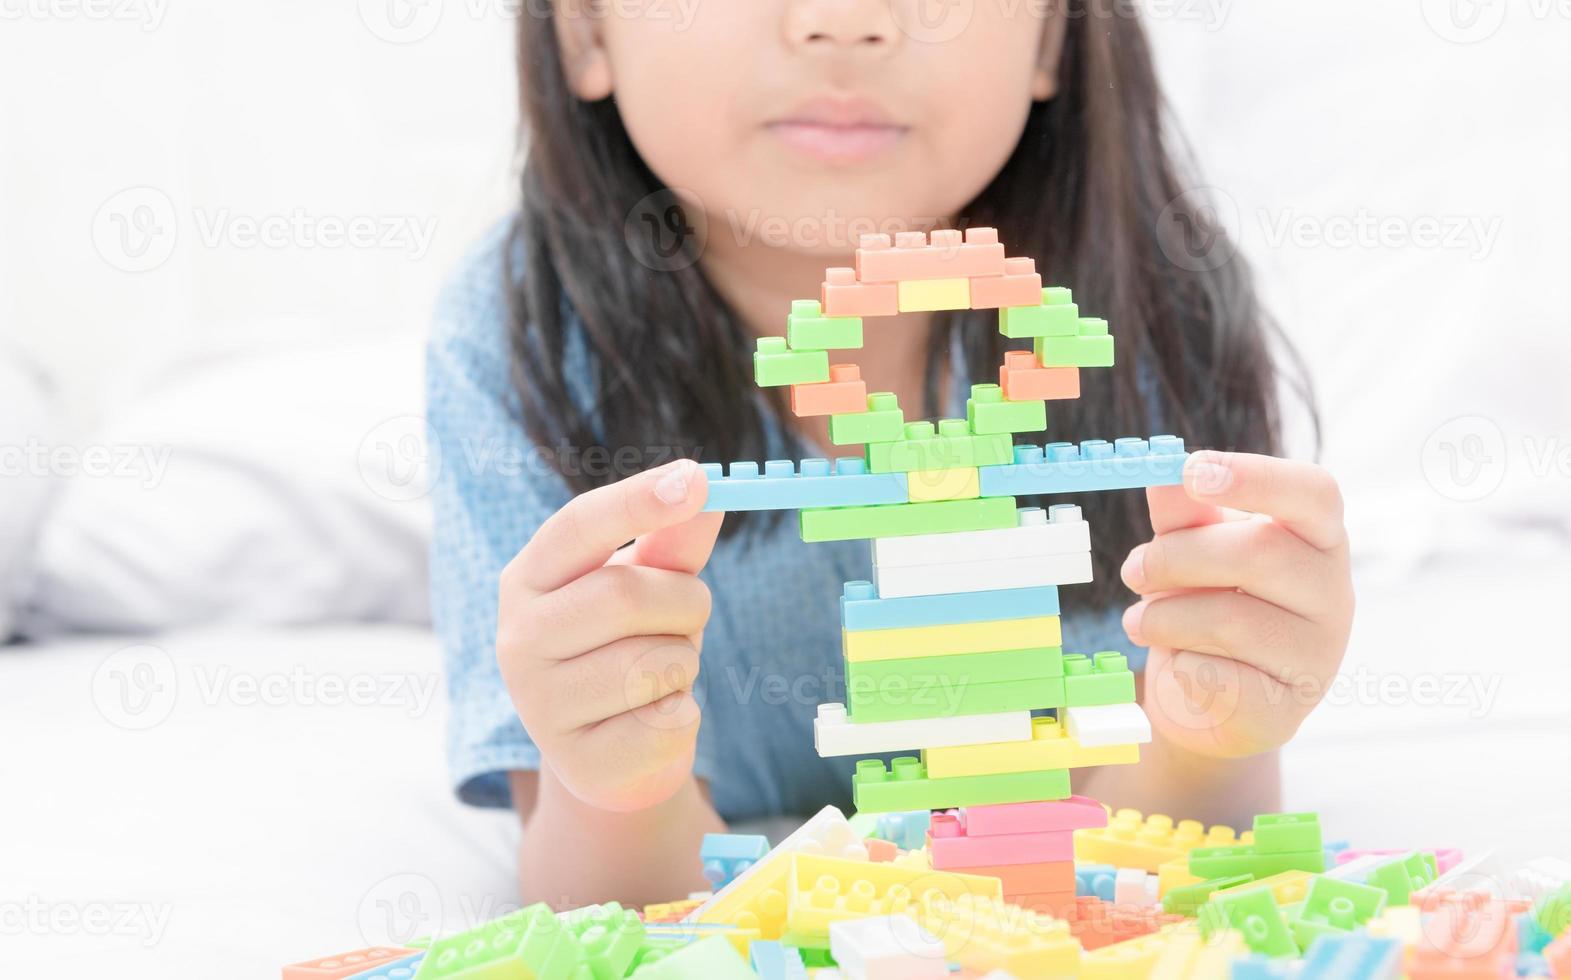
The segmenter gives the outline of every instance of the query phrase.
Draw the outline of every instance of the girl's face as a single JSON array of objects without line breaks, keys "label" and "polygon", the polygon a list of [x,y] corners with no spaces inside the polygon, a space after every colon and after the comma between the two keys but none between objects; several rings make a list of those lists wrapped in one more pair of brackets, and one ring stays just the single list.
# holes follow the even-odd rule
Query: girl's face
[{"label": "girl's face", "polygon": [[813,253],[846,253],[860,233],[924,227],[951,219],[996,176],[1019,140],[1031,102],[1051,97],[1062,33],[1058,4],[1033,0],[560,0],[556,24],[571,85],[581,99],[614,97],[626,128],[642,157],[665,186],[693,195],[708,215],[710,242],[760,243]]}]

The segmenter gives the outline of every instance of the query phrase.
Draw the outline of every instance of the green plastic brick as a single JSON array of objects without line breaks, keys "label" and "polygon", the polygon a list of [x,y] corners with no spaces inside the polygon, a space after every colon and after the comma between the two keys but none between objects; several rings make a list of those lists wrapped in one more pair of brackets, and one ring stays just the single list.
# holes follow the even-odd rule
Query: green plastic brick
[{"label": "green plastic brick", "polygon": [[1540,927],[1550,936],[1561,936],[1571,929],[1571,884],[1566,884],[1543,897],[1535,909],[1534,918]]},{"label": "green plastic brick", "polygon": [[919,759],[912,757],[896,757],[888,768],[876,758],[859,761],[853,779],[854,804],[859,812],[884,812],[904,810],[932,809],[1065,799],[1071,794],[1069,770],[1060,770],[930,779]]},{"label": "green plastic brick", "polygon": [[1320,935],[1352,932],[1383,911],[1386,904],[1386,893],[1381,889],[1353,882],[1320,876],[1311,880],[1308,890],[1298,908],[1286,917],[1295,941],[1300,948],[1305,949]]},{"label": "green plastic brick", "polygon": [[1057,337],[1072,337],[1078,334],[1079,313],[1074,303],[1050,304],[1045,303],[1039,306],[1004,308],[1000,310],[1000,334],[1011,339]]},{"label": "green plastic brick", "polygon": [[1247,884],[1255,880],[1251,874],[1233,876],[1214,879],[1170,889],[1162,898],[1163,911],[1170,914],[1179,914],[1192,917],[1209,899],[1213,893],[1240,885]]},{"label": "green plastic brick", "polygon": [[1107,333],[1106,320],[1090,320],[1082,318],[1078,323],[1079,331],[1075,336],[1051,337],[1037,337],[1034,342],[1035,355],[1039,364],[1049,367],[1111,367],[1115,364],[1114,338]]},{"label": "green plastic brick", "polygon": [[973,683],[980,684],[1029,679],[1059,678],[1063,676],[1062,647],[1050,647],[936,656],[853,662],[846,664],[847,683],[879,684],[892,680],[935,680],[941,683]]},{"label": "green plastic brick", "polygon": [[815,508],[802,510],[799,515],[801,535],[805,542],[853,540],[970,530],[986,530],[1018,526],[1014,497],[992,497],[958,500],[836,508]]},{"label": "green plastic brick", "polygon": [[848,413],[831,415],[829,425],[830,440],[835,445],[893,442],[904,436],[905,423],[903,412],[898,405],[897,397],[891,393],[875,393],[868,396],[868,411],[861,413]]},{"label": "green plastic brick", "polygon": [[1006,401],[998,384],[973,385],[966,407],[967,422],[973,434],[989,434],[1042,431],[1047,427],[1045,401]]},{"label": "green plastic brick", "polygon": [[538,903],[468,931],[433,942],[416,975],[416,980],[518,980],[525,977],[543,980],[576,980],[585,965],[583,950],[573,933],[562,925],[546,904]]},{"label": "green plastic brick", "polygon": [[763,337],[758,339],[754,359],[755,381],[761,387],[769,387],[826,382],[830,380],[828,356],[827,351],[790,351],[786,339],[781,337]]},{"label": "green plastic brick", "polygon": [[1433,854],[1415,853],[1395,858],[1374,868],[1365,878],[1366,885],[1382,889],[1386,894],[1388,906],[1404,906],[1410,904],[1410,895],[1433,882],[1437,876]]},{"label": "green plastic brick", "polygon": [[1247,874],[1262,878],[1290,870],[1300,870],[1318,874],[1325,871],[1324,850],[1262,854],[1253,844],[1221,847],[1195,848],[1189,852],[1188,865],[1190,874],[1202,878],[1211,878]]},{"label": "green plastic brick", "polygon": [[929,719],[1061,707],[1064,701],[1064,679],[1055,677],[1023,679],[986,683],[928,677],[914,679],[892,678],[879,683],[847,681],[848,709],[852,723]]},{"label": "green plastic brick", "polygon": [[867,448],[868,472],[873,473],[906,472],[976,467],[1011,463],[1014,459],[1012,440],[1007,433],[980,435],[972,434],[968,421],[961,419],[944,419],[935,426],[929,421],[906,423],[903,438],[898,441],[869,444]]},{"label": "green plastic brick", "polygon": [[860,317],[827,317],[823,315],[820,302],[816,300],[795,300],[788,318],[786,335],[789,348],[794,351],[807,351],[857,349],[863,348],[863,323]]},{"label": "green plastic brick", "polygon": [[629,975],[637,980],[692,980],[697,977],[706,980],[757,980],[757,975],[747,964],[729,940],[722,936],[712,936],[690,944],[642,965]]},{"label": "green plastic brick", "polygon": [[1072,291],[1066,287],[1051,286],[1042,288],[1042,304],[1048,306],[1059,306],[1073,303]]},{"label": "green plastic brick", "polygon": [[646,933],[643,923],[636,912],[612,902],[603,905],[584,907],[560,916],[563,926],[577,938],[593,980],[620,980],[627,974],[644,942]]},{"label": "green plastic brick", "polygon": [[1135,679],[1125,656],[1115,651],[1097,652],[1092,658],[1081,655],[1069,655],[1064,658],[1065,693],[1067,706],[1076,707],[1131,703],[1135,701]]},{"label": "green plastic brick", "polygon": [[1322,849],[1322,834],[1317,814],[1310,812],[1296,813],[1264,814],[1256,815],[1253,822],[1254,848],[1261,853],[1302,852]]},{"label": "green plastic brick", "polygon": [[1297,956],[1299,952],[1282,912],[1268,887],[1216,892],[1200,910],[1198,921],[1202,936],[1208,938],[1221,928],[1238,929],[1251,951],[1273,957]]}]

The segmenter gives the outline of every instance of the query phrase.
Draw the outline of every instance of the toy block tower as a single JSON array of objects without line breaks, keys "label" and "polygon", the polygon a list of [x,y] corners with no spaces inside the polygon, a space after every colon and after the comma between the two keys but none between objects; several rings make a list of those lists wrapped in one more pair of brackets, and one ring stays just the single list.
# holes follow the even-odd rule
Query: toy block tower
[{"label": "toy block tower", "polygon": [[[794,302],[784,336],[759,339],[754,361],[760,386],[789,386],[792,411],[799,416],[827,415],[833,444],[862,447],[859,455],[836,460],[776,461],[710,467],[710,510],[799,509],[803,541],[869,540],[873,581],[847,582],[841,600],[847,704],[821,704],[815,726],[815,747],[823,757],[919,750],[919,755],[858,762],[853,779],[856,806],[863,812],[931,811],[927,839],[932,868],[999,878],[1007,901],[1062,917],[1075,905],[1073,831],[1107,826],[1101,804],[1071,795],[1070,770],[1081,767],[1135,763],[1150,733],[1126,658],[1120,652],[1064,653],[1058,587],[1092,580],[1091,533],[1078,505],[1018,508],[1015,495],[1087,492],[1180,483],[1185,455],[1182,441],[1172,436],[1016,446],[1014,436],[1047,428],[1047,401],[1079,397],[1081,369],[1112,366],[1115,346],[1106,321],[1082,316],[1068,288],[1044,288],[1031,258],[1007,258],[994,229],[863,236],[852,267],[828,269],[819,299]],[[829,351],[862,347],[862,317],[954,309],[998,309],[1001,334],[1033,345],[1007,354],[997,384],[973,385],[964,418],[908,421],[892,393],[868,393],[856,364],[830,364]]]}]

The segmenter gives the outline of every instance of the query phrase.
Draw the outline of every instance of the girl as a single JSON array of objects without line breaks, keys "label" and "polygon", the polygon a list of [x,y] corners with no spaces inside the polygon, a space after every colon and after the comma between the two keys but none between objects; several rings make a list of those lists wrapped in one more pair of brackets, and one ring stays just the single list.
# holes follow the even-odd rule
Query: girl
[{"label": "girl", "polygon": [[[524,899],[564,904],[665,901],[702,885],[696,857],[702,835],[737,819],[848,806],[852,760],[817,758],[810,725],[818,703],[842,699],[835,601],[841,582],[869,576],[865,544],[802,544],[792,520],[701,514],[707,484],[695,462],[831,455],[822,420],[798,420],[751,380],[753,337],[780,333],[792,298],[816,296],[825,266],[846,264],[860,232],[971,224],[997,226],[1010,254],[1036,257],[1045,282],[1071,286],[1083,310],[1110,321],[1121,350],[1115,370],[1087,373],[1084,398],[1054,404],[1051,439],[1171,432],[1234,453],[1196,452],[1181,487],[1080,499],[1095,530],[1097,586],[1066,590],[1065,649],[1150,648],[1141,695],[1158,734],[1139,765],[1078,774],[1076,790],[1111,803],[1234,822],[1278,805],[1277,750],[1313,706],[1344,653],[1353,607],[1338,488],[1318,467],[1257,455],[1277,450],[1277,368],[1244,266],[1184,196],[1163,138],[1150,52],[1129,7],[1006,0],[762,0],[693,6],[626,0],[559,0],[520,17],[521,102],[530,144],[519,214],[473,258],[446,296],[430,347],[428,412],[446,460],[436,493],[435,612],[451,680],[451,760],[462,799],[515,809],[523,823],[519,866]],[[871,320],[858,361],[871,390],[895,392],[910,418],[957,415],[970,382],[991,380],[1005,348],[992,311]]]}]

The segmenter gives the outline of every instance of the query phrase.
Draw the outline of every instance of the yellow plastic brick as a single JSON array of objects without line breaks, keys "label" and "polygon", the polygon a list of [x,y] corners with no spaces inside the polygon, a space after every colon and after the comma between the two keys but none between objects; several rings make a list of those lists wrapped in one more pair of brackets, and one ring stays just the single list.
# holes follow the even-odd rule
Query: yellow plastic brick
[{"label": "yellow plastic brick", "polygon": [[1196,847],[1212,847],[1254,842],[1252,831],[1238,836],[1232,828],[1220,824],[1207,830],[1200,821],[1184,820],[1175,825],[1171,817],[1157,813],[1145,819],[1139,811],[1125,808],[1117,811],[1110,819],[1107,827],[1075,831],[1075,854],[1078,861],[1141,869],[1155,874],[1162,864],[1183,856]]},{"label": "yellow plastic brick", "polygon": [[1170,890],[1200,883],[1206,880],[1190,873],[1188,869],[1188,859],[1186,855],[1163,862],[1156,872],[1158,876],[1159,897],[1165,897]]},{"label": "yellow plastic brick", "polygon": [[1018,977],[1066,977],[1078,975],[1082,958],[1080,944],[1071,934],[1068,924],[1045,914],[1032,911],[999,899],[965,895],[953,901],[938,897],[913,907],[912,913],[922,927],[943,941],[946,957],[968,971],[980,974],[998,969]]},{"label": "yellow plastic brick", "polygon": [[1139,748],[1137,744],[1085,747],[1070,736],[1062,723],[1052,718],[1040,717],[1032,720],[1032,738],[1022,741],[927,749],[921,754],[930,778],[936,778],[1139,763]]},{"label": "yellow plastic brick", "polygon": [[935,470],[919,470],[908,473],[908,498],[910,502],[921,502],[943,500],[976,498],[980,496],[980,471],[975,467]]},{"label": "yellow plastic brick", "polygon": [[1182,929],[1166,935],[1166,943],[1162,945],[1149,974],[1150,980],[1212,980],[1230,975],[1232,961],[1248,954],[1249,950],[1240,932],[1230,929],[1220,930],[1204,940],[1195,929]]},{"label": "yellow plastic brick", "polygon": [[899,313],[947,310],[965,310],[970,308],[970,283],[968,278],[949,278],[945,279],[911,280],[898,282],[897,306]]},{"label": "yellow plastic brick", "polygon": [[907,914],[919,903],[947,900],[952,902],[965,895],[1002,900],[1002,885],[998,878],[897,866],[886,862],[863,862],[799,853],[792,856],[787,885],[787,929],[796,936],[826,939],[831,922],[867,917]]},{"label": "yellow plastic brick", "polygon": [[1381,914],[1367,921],[1365,928],[1371,936],[1398,938],[1406,949],[1410,950],[1419,945],[1424,936],[1420,909],[1411,905],[1387,907]]},{"label": "yellow plastic brick", "polygon": [[1317,875],[1301,870],[1289,870],[1262,878],[1224,890],[1270,888],[1278,904],[1284,905],[1301,901],[1305,898],[1310,884]]},{"label": "yellow plastic brick", "polygon": [[1057,647],[1062,643],[1061,622],[1059,616],[1041,616],[977,623],[958,623],[930,626],[844,632],[844,652],[848,662],[857,663],[885,660]]}]

